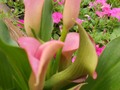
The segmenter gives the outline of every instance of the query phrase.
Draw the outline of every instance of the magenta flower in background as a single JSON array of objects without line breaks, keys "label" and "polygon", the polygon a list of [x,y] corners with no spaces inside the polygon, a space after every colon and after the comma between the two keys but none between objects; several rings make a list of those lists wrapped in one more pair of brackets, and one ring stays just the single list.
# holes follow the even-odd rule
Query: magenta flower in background
[{"label": "magenta flower in background", "polygon": [[100,17],[102,17],[106,15],[106,16],[110,16],[111,6],[108,4],[107,4],[105,0],[100,0],[102,1],[98,0],[96,1],[100,1],[98,3],[102,4],[101,9],[102,7],[102,11],[96,11],[96,14]]},{"label": "magenta flower in background", "polygon": [[110,16],[111,8],[109,4],[107,4],[107,5],[102,7],[102,11],[104,12],[104,15]]},{"label": "magenta flower in background", "polygon": [[18,21],[21,22],[23,24],[24,24],[24,20],[23,21],[22,19]]},{"label": "magenta flower in background", "polygon": [[84,22],[84,20],[77,18],[76,20],[79,24],[83,24],[81,23]]},{"label": "magenta flower in background", "polygon": [[61,20],[63,16],[62,17],[62,13],[58,12],[54,12],[52,15],[53,21],[54,23],[58,24]]},{"label": "magenta flower in background", "polygon": [[120,22],[120,8],[113,8],[110,12],[111,16],[117,18]]},{"label": "magenta flower in background", "polygon": [[104,5],[106,2],[106,0],[97,0],[95,1],[97,4],[101,4]]},{"label": "magenta flower in background", "polygon": [[98,56],[100,56],[103,51],[105,48],[105,46],[99,47],[99,45],[96,45],[96,51]]},{"label": "magenta flower in background", "polygon": [[101,11],[96,11],[96,15],[98,15],[101,19],[105,14],[105,13]]},{"label": "magenta flower in background", "polygon": [[72,59],[72,63],[76,60],[76,56],[75,55]]},{"label": "magenta flower in background", "polygon": [[103,7],[104,4],[108,4],[106,2],[106,0],[97,0],[93,2],[90,2],[89,4],[89,8],[91,8],[99,4],[101,4]]},{"label": "magenta flower in background", "polygon": [[21,28],[23,28],[23,25],[21,24],[24,24],[24,20],[20,19],[22,20],[17,21],[19,22],[18,26]]},{"label": "magenta flower in background", "polygon": [[102,11],[96,11],[96,13],[99,17],[103,18],[102,17],[106,15],[106,16],[110,16],[111,8],[112,7],[108,4],[106,3],[105,2],[101,8],[102,8]]},{"label": "magenta flower in background", "polygon": [[94,3],[92,2],[89,3],[89,8],[90,8],[94,7]]},{"label": "magenta flower in background", "polygon": [[59,25],[60,32],[61,30],[62,32],[63,25]]},{"label": "magenta flower in background", "polygon": [[59,5],[63,5],[65,1],[66,0],[53,0],[54,2],[58,2]]},{"label": "magenta flower in background", "polygon": [[65,1],[66,0],[62,0],[58,2],[59,5],[63,5]]},{"label": "magenta flower in background", "polygon": [[96,6],[100,4],[101,5],[100,8],[102,10],[95,10],[97,15],[102,18],[104,16],[110,16],[111,14],[110,15],[111,9],[110,3],[109,5],[106,1],[107,0],[97,0],[93,2],[90,2],[89,7],[90,8],[94,7],[96,9],[95,7],[98,7]]}]

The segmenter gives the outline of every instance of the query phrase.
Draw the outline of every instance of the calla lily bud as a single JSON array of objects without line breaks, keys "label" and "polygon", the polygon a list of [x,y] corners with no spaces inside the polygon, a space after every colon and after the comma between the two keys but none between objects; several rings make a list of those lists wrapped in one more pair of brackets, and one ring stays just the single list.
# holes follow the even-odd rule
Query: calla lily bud
[{"label": "calla lily bud", "polygon": [[44,0],[24,0],[25,8],[25,18],[24,16],[25,23],[25,28],[26,32],[29,36],[33,36],[33,31],[31,30],[34,30],[34,33],[37,34],[38,33],[40,29],[40,25],[42,13],[43,3],[44,5]]},{"label": "calla lily bud", "polygon": [[65,3],[63,14],[63,24],[66,28],[68,30],[76,23],[72,20],[76,20],[78,17],[80,8],[80,4],[81,0],[66,0]]}]

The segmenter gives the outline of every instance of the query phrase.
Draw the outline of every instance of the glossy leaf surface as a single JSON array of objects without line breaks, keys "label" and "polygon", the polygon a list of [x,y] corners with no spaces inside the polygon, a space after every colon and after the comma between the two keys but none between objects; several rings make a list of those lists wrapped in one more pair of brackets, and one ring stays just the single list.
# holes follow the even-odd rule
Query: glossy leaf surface
[{"label": "glossy leaf surface", "polygon": [[10,38],[8,31],[8,28],[7,27],[1,19],[0,21],[0,74],[1,72],[0,77],[0,87],[4,90],[12,89],[21,90],[21,89],[24,90],[28,90],[28,81],[31,69],[30,68],[27,56],[24,50],[19,48],[15,42],[11,39]]},{"label": "glossy leaf surface", "polygon": [[100,57],[98,63],[97,70],[98,76],[96,80],[93,80],[93,79],[89,77],[87,81],[85,82],[89,83],[85,85],[79,90],[119,90],[120,88],[120,71],[119,73],[120,65],[120,55],[119,51],[120,47],[120,37],[119,37],[115,39],[109,43],[106,47],[104,51]]},{"label": "glossy leaf surface", "polygon": [[41,24],[40,27],[41,25],[40,29],[39,36],[43,41],[49,41],[51,39],[51,35],[53,27],[52,16],[52,11],[53,7],[52,0],[44,0],[45,3],[44,4],[42,14]]}]

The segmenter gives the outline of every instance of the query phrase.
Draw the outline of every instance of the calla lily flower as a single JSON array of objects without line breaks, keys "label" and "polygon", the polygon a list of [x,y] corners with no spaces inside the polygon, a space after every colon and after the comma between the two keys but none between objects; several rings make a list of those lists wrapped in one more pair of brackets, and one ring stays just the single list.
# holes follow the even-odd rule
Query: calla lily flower
[{"label": "calla lily flower", "polygon": [[[76,57],[75,55],[73,58],[72,58],[73,54],[79,47],[80,41],[80,35],[79,37],[80,34],[73,32],[72,33],[68,33],[65,40],[64,46],[62,50],[61,63],[61,67],[62,65],[64,70],[65,68],[66,67],[70,64],[75,61]],[[95,47],[95,43],[92,37],[87,33],[89,37],[89,38]],[[71,57],[72,59],[71,61]]]},{"label": "calla lily flower", "polygon": [[44,81],[46,73],[47,67],[50,61],[55,54],[59,48],[63,47],[64,43],[62,42],[53,40],[45,43],[43,44],[42,44],[35,39],[30,37],[21,37],[23,38],[19,38],[18,42],[21,48],[22,47],[27,52],[28,58],[32,69],[32,73],[30,79],[30,89],[33,90],[41,90],[43,89]]},{"label": "calla lily flower", "polygon": [[[70,83],[72,83],[69,81],[77,80],[77,79],[82,77],[83,76],[89,75],[93,77],[93,79],[96,79],[97,77],[97,73],[95,71],[97,64],[98,60],[98,56],[97,56],[94,44],[91,39],[91,38],[88,34],[80,24],[76,22],[76,25],[77,23],[79,28],[80,39],[78,51],[76,56],[76,60],[70,65],[65,69],[58,73],[57,73],[50,78],[50,79],[45,82],[45,88],[47,89],[52,87],[56,89],[59,88],[61,88]],[[50,83],[51,82],[53,83]]]},{"label": "calla lily flower", "polygon": [[79,45],[79,41],[80,37],[79,39],[79,34],[75,32],[70,32],[72,33],[68,33],[65,40],[63,50],[62,48],[62,53],[60,63],[60,68],[59,69],[60,71],[63,70],[69,66],[72,62],[71,58],[72,58],[73,53],[78,49]]},{"label": "calla lily flower", "polygon": [[73,53],[78,49],[79,45],[79,41],[80,37],[79,39],[79,34],[74,32],[70,33],[68,33],[66,39],[65,38],[65,43],[63,49],[62,48],[62,53],[68,60],[70,56],[72,56]]},{"label": "calla lily flower", "polygon": [[38,33],[40,29],[40,25],[41,19],[42,13],[41,15],[43,6],[44,3],[44,0],[24,0],[25,8],[25,19],[24,17],[25,23],[25,28],[26,32],[29,36],[33,36],[33,34],[31,30],[34,30],[35,34],[39,34]]},{"label": "calla lily flower", "polygon": [[74,19],[75,21],[78,17],[80,8],[80,4],[81,0],[66,0],[65,3],[63,14],[63,24],[68,31],[75,23],[73,20]]}]

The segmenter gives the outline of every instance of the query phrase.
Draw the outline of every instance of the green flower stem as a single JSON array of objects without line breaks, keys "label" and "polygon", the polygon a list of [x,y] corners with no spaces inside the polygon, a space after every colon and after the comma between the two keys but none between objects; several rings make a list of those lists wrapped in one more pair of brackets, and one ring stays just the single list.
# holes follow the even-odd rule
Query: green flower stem
[{"label": "green flower stem", "polygon": [[68,31],[64,25],[63,28],[60,39],[60,41],[64,42],[67,34],[68,32]]},{"label": "green flower stem", "polygon": [[[58,73],[60,59],[62,51],[62,48],[57,52],[56,57],[56,61],[55,59],[53,69],[55,70],[52,70],[54,75],[57,71]],[[63,26],[62,35],[61,33],[60,41],[64,42],[67,34],[68,32],[68,31],[65,26]]]}]

